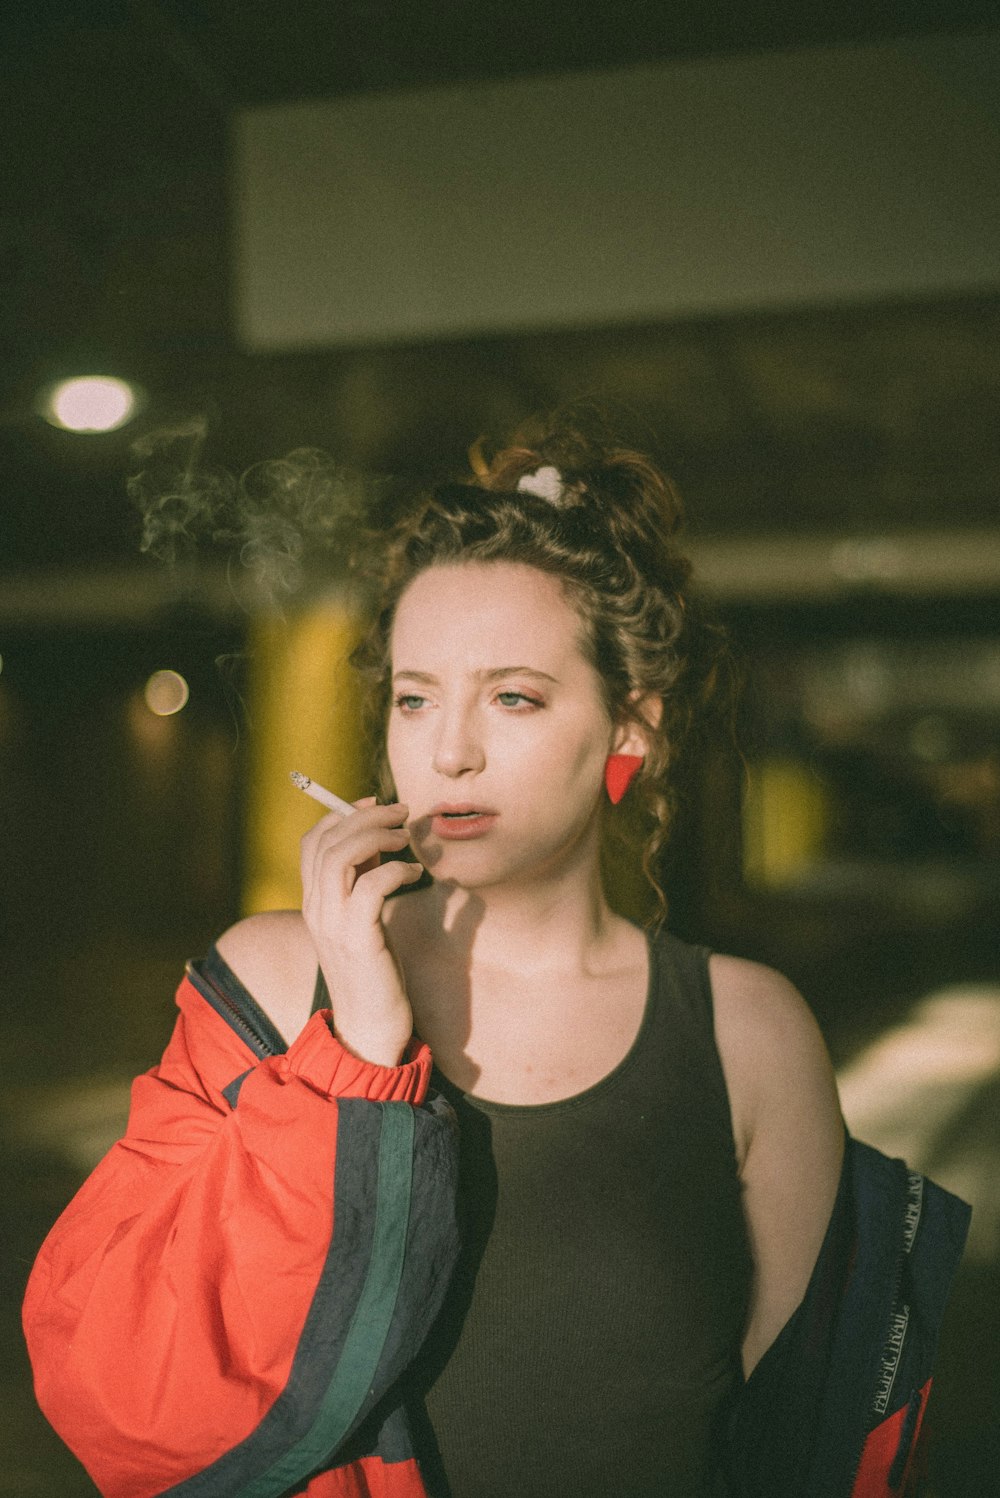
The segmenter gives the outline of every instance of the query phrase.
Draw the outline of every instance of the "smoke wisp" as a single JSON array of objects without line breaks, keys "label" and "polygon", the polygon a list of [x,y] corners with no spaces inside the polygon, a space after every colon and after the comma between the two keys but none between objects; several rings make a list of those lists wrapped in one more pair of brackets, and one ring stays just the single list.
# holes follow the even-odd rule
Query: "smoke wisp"
[{"label": "smoke wisp", "polygon": [[126,488],[143,521],[139,548],[172,567],[195,556],[206,545],[222,551],[246,569],[261,590],[275,597],[288,597],[301,590],[312,570],[321,569],[327,577],[350,568],[368,515],[382,493],[384,481],[347,471],[321,450],[306,447],[253,466],[240,476],[204,460],[208,423],[200,416],[145,434],[132,443],[132,469]]}]

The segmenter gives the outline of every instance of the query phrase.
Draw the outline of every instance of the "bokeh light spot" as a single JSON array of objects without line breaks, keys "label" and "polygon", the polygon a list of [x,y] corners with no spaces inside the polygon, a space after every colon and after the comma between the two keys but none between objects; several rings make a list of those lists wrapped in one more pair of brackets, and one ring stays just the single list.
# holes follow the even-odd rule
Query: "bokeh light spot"
[{"label": "bokeh light spot", "polygon": [[43,408],[46,419],[52,424],[74,432],[111,432],[125,424],[135,412],[137,405],[137,391],[125,381],[109,376],[83,376],[60,383],[52,389]]},{"label": "bokeh light spot", "polygon": [[157,716],[164,717],[177,713],[185,706],[189,698],[189,687],[185,679],[175,671],[167,669],[155,671],[149,678],[144,689],[144,696],[147,707]]}]

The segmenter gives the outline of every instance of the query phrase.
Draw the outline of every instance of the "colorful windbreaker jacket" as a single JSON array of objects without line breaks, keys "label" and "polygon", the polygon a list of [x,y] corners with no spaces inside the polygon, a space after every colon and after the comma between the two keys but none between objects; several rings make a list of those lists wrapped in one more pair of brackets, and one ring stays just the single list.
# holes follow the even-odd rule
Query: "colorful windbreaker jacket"
[{"label": "colorful windbreaker jacket", "polygon": [[[398,1385],[439,1311],[459,1247],[454,1209],[458,1144],[453,1113],[428,1092],[432,1065],[428,1048],[415,1040],[398,1068],[364,1064],[341,1048],[321,1010],[289,1047],[215,951],[189,968],[178,992],[179,1019],[161,1063],[134,1083],[129,1128],[66,1209],[42,1247],[27,1288],[24,1319],[41,1408],[108,1498],[241,1498],[426,1498]],[[864,1145],[849,1140],[837,1203],[805,1299],[738,1395],[727,1434],[726,1463],[733,1498],[896,1498],[918,1492],[918,1449],[940,1319],[967,1230],[969,1208],[932,1183]]]}]

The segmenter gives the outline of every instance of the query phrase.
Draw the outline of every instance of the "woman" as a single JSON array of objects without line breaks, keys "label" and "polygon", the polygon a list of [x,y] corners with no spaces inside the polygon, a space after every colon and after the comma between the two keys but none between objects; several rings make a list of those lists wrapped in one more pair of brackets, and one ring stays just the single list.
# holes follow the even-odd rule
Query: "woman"
[{"label": "woman", "polygon": [[776,1339],[787,1349],[805,1317],[826,1366],[836,1331],[816,1274],[841,1275],[852,1254],[830,1248],[844,1193],[844,1135],[829,1060],[805,1003],[777,972],[642,931],[614,911],[600,873],[604,826],[625,791],[649,807],[648,867],[667,830],[666,776],[709,674],[673,536],[677,518],[668,484],[639,454],[593,447],[572,433],[551,432],[539,444],[504,451],[473,485],[441,488],[398,527],[390,545],[379,612],[359,657],[381,704],[391,799],[324,817],[302,843],[303,910],[258,915],[231,928],[181,985],[179,1026],[161,1065],[137,1083],[130,1129],[49,1236],[30,1285],[25,1317],[43,1407],[109,1495],[234,1494],[648,1495],[786,1491],[768,1458],[762,1397],[789,1385],[810,1390],[800,1423],[815,1431],[821,1396],[779,1347],[766,1379],[743,1383]]}]

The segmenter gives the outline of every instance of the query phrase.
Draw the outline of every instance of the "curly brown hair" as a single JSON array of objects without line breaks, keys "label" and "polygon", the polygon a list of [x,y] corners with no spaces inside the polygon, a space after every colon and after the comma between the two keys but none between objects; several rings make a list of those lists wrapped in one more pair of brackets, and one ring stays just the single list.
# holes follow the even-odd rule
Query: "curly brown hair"
[{"label": "curly brown hair", "polygon": [[[370,708],[380,750],[383,791],[391,788],[383,745],[389,694],[391,632],[397,604],[413,578],[432,566],[498,561],[528,564],[559,579],[583,626],[581,647],[601,679],[606,710],[611,722],[639,721],[649,748],[629,799],[638,802],[641,815],[627,818],[641,829],[642,865],[662,915],[666,905],[656,869],[675,812],[675,769],[691,729],[716,687],[725,646],[721,630],[704,617],[689,591],[690,564],[676,544],[683,511],[671,482],[645,455],[566,425],[551,425],[525,434],[487,460],[478,446],[471,451],[473,478],[432,488],[382,539],[375,617],[351,660],[370,684]],[[557,469],[555,498],[518,488],[518,481],[545,468]],[[652,698],[664,704],[659,723],[652,725],[639,715],[641,702]],[[612,830],[624,820],[617,814],[608,819]]]}]

